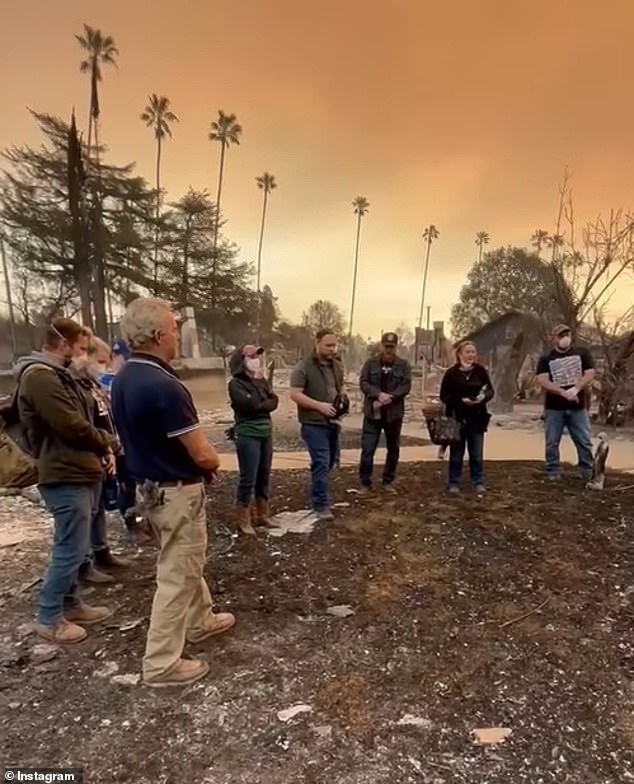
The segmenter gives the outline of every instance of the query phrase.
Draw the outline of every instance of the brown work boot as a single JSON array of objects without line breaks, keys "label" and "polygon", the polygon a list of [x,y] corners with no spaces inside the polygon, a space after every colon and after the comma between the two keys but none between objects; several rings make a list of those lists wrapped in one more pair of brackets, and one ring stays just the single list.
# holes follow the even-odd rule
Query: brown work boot
[{"label": "brown work boot", "polygon": [[264,498],[256,498],[255,503],[255,524],[270,527],[275,527],[271,517],[271,513],[268,500]]},{"label": "brown work boot", "polygon": [[76,606],[64,611],[64,616],[67,621],[85,625],[89,625],[100,622],[110,617],[113,613],[112,609],[102,606],[92,606],[81,602]]},{"label": "brown work boot", "polygon": [[89,563],[80,565],[79,574],[79,580],[85,583],[92,584],[108,584],[114,582],[114,578],[110,575],[95,568],[95,566],[91,563]]},{"label": "brown work boot", "polygon": [[235,624],[235,617],[230,613],[211,613],[204,623],[204,631],[196,635],[187,635],[187,642],[194,644],[199,643],[211,637],[222,633],[232,628]]},{"label": "brown work boot", "polygon": [[166,688],[172,686],[184,686],[195,682],[205,676],[209,671],[209,664],[205,661],[193,659],[179,659],[175,665],[166,674],[153,679],[143,679],[144,684],[153,688]]},{"label": "brown work boot", "polygon": [[247,506],[237,506],[234,512],[234,523],[236,528],[243,534],[248,535],[255,536],[256,534],[251,521],[251,509]]},{"label": "brown work boot", "polygon": [[102,569],[117,568],[125,568],[130,566],[130,561],[112,553],[109,548],[105,548],[94,552],[95,564]]},{"label": "brown work boot", "polygon": [[38,623],[36,626],[36,631],[38,635],[49,642],[59,644],[73,644],[83,641],[87,636],[86,630],[76,624],[69,622],[66,618],[62,618],[56,625],[46,625]]}]

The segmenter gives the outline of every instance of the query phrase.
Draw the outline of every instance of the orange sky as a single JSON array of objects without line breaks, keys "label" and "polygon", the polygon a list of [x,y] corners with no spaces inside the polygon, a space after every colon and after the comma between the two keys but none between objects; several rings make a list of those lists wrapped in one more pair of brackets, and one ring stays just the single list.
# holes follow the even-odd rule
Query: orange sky
[{"label": "orange sky", "polygon": [[[0,146],[38,139],[25,107],[67,116],[75,104],[81,121],[87,115],[88,81],[78,70],[80,51],[73,37],[86,22],[114,36],[120,52],[119,69],[107,71],[101,92],[102,136],[117,163],[135,160],[142,175],[153,177],[154,143],[139,117],[149,92],[168,95],[180,120],[165,151],[163,181],[173,199],[190,185],[215,192],[219,147],[207,141],[208,128],[219,108],[236,113],[244,129],[242,145],[229,152],[223,201],[228,235],[240,245],[245,258],[254,259],[261,204],[254,178],[267,169],[277,177],[265,240],[263,280],[272,286],[286,315],[295,319],[314,298],[330,298],[348,311],[355,227],[351,201],[359,193],[372,203],[363,230],[355,326],[366,335],[417,319],[423,254],[422,229],[436,223],[441,235],[433,249],[428,301],[434,318],[446,318],[475,256],[474,233],[486,229],[495,244],[525,244],[535,227],[553,229],[558,182],[566,164],[572,169],[578,214],[588,217],[611,207],[631,206],[634,177],[634,107],[629,90],[634,69],[634,0],[324,0],[101,0],[16,0],[4,6],[0,31],[1,101]],[[631,302],[634,284],[629,280],[621,296]]]}]

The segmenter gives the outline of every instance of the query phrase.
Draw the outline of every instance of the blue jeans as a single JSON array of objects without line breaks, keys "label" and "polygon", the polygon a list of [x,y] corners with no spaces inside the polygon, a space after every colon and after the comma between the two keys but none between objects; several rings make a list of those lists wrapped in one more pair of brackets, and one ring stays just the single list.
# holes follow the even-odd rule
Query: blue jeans
[{"label": "blue jeans", "polygon": [[102,482],[88,485],[58,485],[40,486],[40,493],[54,517],[54,538],[51,562],[44,578],[38,601],[38,622],[45,625],[55,625],[61,620],[64,610],[76,606],[79,602],[77,591],[77,576],[79,567],[90,547],[90,527],[98,508]]},{"label": "blue jeans", "polygon": [[484,464],[483,459],[484,433],[463,432],[461,440],[450,445],[449,475],[449,485],[458,487],[461,482],[465,452],[468,448],[471,482],[474,487],[484,484]]},{"label": "blue jeans", "polygon": [[301,433],[311,458],[311,476],[312,480],[311,497],[312,508],[316,511],[325,511],[330,507],[328,481],[329,473],[338,462],[340,451],[339,447],[340,427],[335,425],[322,425],[302,424]]},{"label": "blue jeans", "polygon": [[545,410],[546,474],[553,476],[559,476],[561,472],[560,457],[560,443],[564,430],[567,430],[578,452],[578,466],[583,478],[591,478],[593,471],[593,455],[589,415],[586,409],[579,410]]},{"label": "blue jeans", "polygon": [[240,474],[237,491],[237,506],[249,506],[254,497],[268,500],[269,494],[269,485],[273,451],[273,436],[263,437],[244,436],[238,435],[236,439],[236,447]]}]

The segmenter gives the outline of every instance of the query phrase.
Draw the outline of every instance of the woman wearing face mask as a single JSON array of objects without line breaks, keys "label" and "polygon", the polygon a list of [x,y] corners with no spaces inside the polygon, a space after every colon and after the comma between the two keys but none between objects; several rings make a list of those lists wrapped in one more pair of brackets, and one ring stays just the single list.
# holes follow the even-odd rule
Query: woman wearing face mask
[{"label": "woman wearing face mask", "polygon": [[[278,407],[278,397],[273,392],[268,382],[262,377],[261,366],[262,347],[246,345],[234,351],[230,361],[231,380],[229,384],[229,395],[235,418],[233,436],[235,440],[240,474],[236,500],[235,521],[237,527],[244,534],[255,535],[253,524],[269,525],[271,521],[269,505],[269,485],[273,448],[273,441],[271,413]],[[255,513],[252,520],[252,506],[255,500]]]},{"label": "woman wearing face mask", "polygon": [[468,448],[471,479],[472,484],[478,495],[485,492],[483,465],[484,435],[488,428],[490,416],[487,410],[487,404],[495,395],[488,372],[483,366],[477,363],[477,348],[471,341],[465,341],[458,344],[456,351],[457,360],[455,365],[447,370],[443,378],[440,391],[440,398],[446,407],[447,415],[456,418],[462,425],[461,440],[450,445],[449,478],[449,493],[459,493],[465,452]]}]

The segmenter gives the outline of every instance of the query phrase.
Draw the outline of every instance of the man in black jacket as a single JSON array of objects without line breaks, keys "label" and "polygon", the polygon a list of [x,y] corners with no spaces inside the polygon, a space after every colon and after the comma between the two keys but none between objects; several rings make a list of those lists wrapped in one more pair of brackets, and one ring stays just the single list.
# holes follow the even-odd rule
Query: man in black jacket
[{"label": "man in black jacket", "polygon": [[383,335],[381,341],[382,349],[379,357],[368,359],[361,370],[360,379],[360,387],[364,397],[364,417],[362,435],[362,449],[359,470],[361,485],[366,489],[371,489],[375,453],[380,439],[381,431],[385,432],[387,456],[383,474],[383,485],[389,487],[394,481],[400,453],[400,438],[404,414],[404,399],[411,391],[411,368],[409,362],[397,355],[398,336],[394,333],[390,332]]}]

